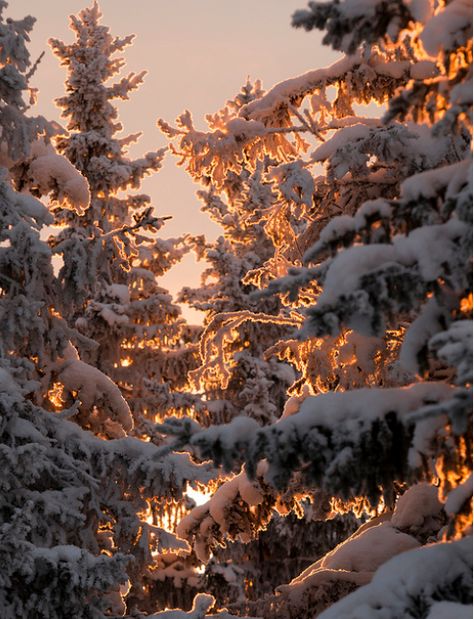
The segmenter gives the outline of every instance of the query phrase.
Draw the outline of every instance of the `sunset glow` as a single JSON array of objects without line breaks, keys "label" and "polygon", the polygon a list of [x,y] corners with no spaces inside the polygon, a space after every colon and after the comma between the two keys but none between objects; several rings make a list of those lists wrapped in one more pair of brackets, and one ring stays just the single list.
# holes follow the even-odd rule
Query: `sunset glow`
[{"label": "sunset glow", "polygon": [[0,1],[0,390],[0,619],[213,619],[402,619],[467,619],[472,613],[472,3],[468,0],[329,0],[300,6],[298,0],[141,2],[136,7],[117,0],[26,3]]}]

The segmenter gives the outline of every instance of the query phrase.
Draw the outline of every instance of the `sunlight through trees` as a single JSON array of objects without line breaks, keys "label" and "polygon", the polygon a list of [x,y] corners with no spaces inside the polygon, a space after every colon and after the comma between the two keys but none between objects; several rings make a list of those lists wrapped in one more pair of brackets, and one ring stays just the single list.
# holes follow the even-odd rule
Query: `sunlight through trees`
[{"label": "sunlight through trees", "polygon": [[[38,93],[29,85],[39,63],[30,60],[28,42],[35,20],[6,18],[7,3],[0,0],[0,320],[0,461],[2,465],[0,509],[0,615],[6,619],[98,619],[109,617],[180,619],[314,619],[451,619],[472,616],[472,17],[468,0],[316,1],[292,15],[294,28],[325,31],[323,42],[342,54],[334,64],[286,79],[266,90],[260,81],[248,81],[216,112],[206,115],[207,130],[200,130],[192,115],[192,93],[177,121],[157,120],[170,145],[133,159],[128,151],[141,135],[122,135],[117,106],[141,86],[146,72],[123,74],[126,50],[134,36],[115,37],[104,24],[97,1],[71,18],[71,43],[51,38],[50,48],[65,70],[65,93],[52,93],[66,126],[32,115]],[[202,210],[221,230],[215,241],[185,231],[177,238],[162,237],[174,204],[154,205],[151,197],[140,192],[143,179],[159,171],[167,155],[194,181]],[[175,299],[159,280],[189,252],[204,265],[199,286],[184,285]],[[203,313],[202,325],[188,324],[180,310],[185,304]]]}]

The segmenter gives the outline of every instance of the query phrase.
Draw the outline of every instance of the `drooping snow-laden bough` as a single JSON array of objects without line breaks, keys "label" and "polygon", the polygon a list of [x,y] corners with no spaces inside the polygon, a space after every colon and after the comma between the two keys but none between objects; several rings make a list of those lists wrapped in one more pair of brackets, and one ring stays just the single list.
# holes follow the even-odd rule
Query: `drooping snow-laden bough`
[{"label": "drooping snow-laden bough", "polygon": [[[263,426],[254,406],[242,407],[229,423],[207,428],[172,421],[161,426],[219,465],[230,475],[207,502],[195,508],[179,523],[178,530],[204,562],[223,545],[263,537],[276,511],[327,520],[342,512],[354,512],[360,520],[359,529],[274,593],[255,597],[247,582],[247,600],[231,607],[266,617],[338,617],[463,616],[472,611],[470,537],[472,518],[472,440],[471,436],[472,336],[472,158],[470,152],[472,120],[472,21],[470,4],[462,0],[441,4],[429,2],[312,2],[293,16],[293,26],[326,31],[323,41],[344,54],[333,65],[284,81],[265,92],[260,83],[249,84],[217,114],[207,116],[208,131],[197,130],[188,111],[179,116],[176,126],[158,122],[191,178],[205,187],[203,208],[224,228],[223,238],[206,250],[211,264],[200,294],[185,289],[182,298],[199,303],[209,313],[200,349],[203,365],[194,373],[210,390],[219,379],[227,387],[247,348],[269,341],[270,324],[287,329],[262,352],[261,361],[278,360],[293,367],[292,397]],[[257,233],[270,245],[242,274],[243,235]],[[250,293],[246,307],[229,307],[231,297],[221,293],[232,274],[233,289]],[[266,561],[283,560],[276,545]]]}]

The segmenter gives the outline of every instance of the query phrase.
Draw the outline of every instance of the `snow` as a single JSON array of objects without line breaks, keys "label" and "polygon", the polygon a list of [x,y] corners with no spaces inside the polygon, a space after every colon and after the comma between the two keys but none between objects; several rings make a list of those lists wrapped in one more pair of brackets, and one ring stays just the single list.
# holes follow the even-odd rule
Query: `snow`
[{"label": "snow", "polygon": [[12,396],[21,397],[22,393],[22,390],[9,371],[4,368],[0,368],[0,393],[5,394]]},{"label": "snow", "polygon": [[464,160],[455,164],[425,171],[410,177],[401,184],[401,195],[402,199],[413,201],[422,197],[426,199],[436,196],[448,186],[447,195],[454,195],[459,190],[461,185],[468,179],[469,169],[471,164],[469,160]]},{"label": "snow", "polygon": [[328,81],[343,75],[358,65],[361,61],[361,57],[358,53],[352,56],[346,56],[336,62],[329,67],[308,72],[298,77],[292,78],[279,83],[272,88],[263,96],[243,106],[239,113],[240,117],[261,121],[270,116],[280,107],[286,107],[293,99],[299,99],[315,90],[317,88],[322,86]]},{"label": "snow", "polygon": [[327,128],[335,130],[353,126],[357,124],[367,125],[369,127],[375,128],[381,126],[381,122],[380,118],[374,118],[362,116],[345,116],[341,118],[334,118],[328,122]]},{"label": "snow", "polygon": [[271,168],[268,177],[275,180],[279,191],[286,201],[293,202],[296,204],[305,204],[310,208],[313,202],[314,186],[314,180],[312,174],[299,162],[293,162],[288,164],[282,164]]},{"label": "snow", "polygon": [[470,36],[462,37],[461,32],[464,29],[468,29],[472,22],[472,2],[469,0],[454,0],[442,8],[442,10],[428,20],[420,36],[423,45],[427,53],[432,56],[436,56],[442,47],[445,50],[450,50],[461,43],[464,38],[466,39]]},{"label": "snow", "polygon": [[428,606],[437,603],[435,596],[437,587],[444,587],[451,583],[456,583],[457,589],[462,581],[466,588],[471,586],[472,560],[472,538],[469,537],[457,542],[433,544],[401,554],[391,559],[377,570],[371,583],[355,591],[332,606],[320,615],[318,619],[399,619],[406,616],[414,598],[421,597]]},{"label": "snow", "polygon": [[472,105],[473,99],[473,79],[469,79],[456,85],[452,90],[450,99],[453,104],[466,105]]},{"label": "snow", "polygon": [[277,422],[278,423],[282,420],[295,414],[299,412],[302,403],[310,394],[310,390],[309,385],[305,384],[302,390],[301,394],[291,396],[286,400],[283,411],[280,418]]},{"label": "snow", "polygon": [[379,0],[346,0],[342,5],[342,9],[345,17],[349,19],[360,17],[361,14],[367,17],[374,16],[375,14],[376,8],[379,3]]},{"label": "snow", "polygon": [[[14,420],[12,430],[16,436],[22,439],[26,439],[30,442],[42,443],[47,445],[48,442],[45,436],[35,427],[33,423],[25,419],[19,417]],[[0,393],[2,390],[2,386],[0,382]]]},{"label": "snow", "polygon": [[473,325],[472,320],[460,320],[451,324],[448,330],[438,334],[431,338],[430,343],[430,348],[436,351],[438,358],[442,360],[448,365],[457,368],[457,381],[459,385],[472,381],[473,351],[472,347],[473,341]]},{"label": "snow", "polygon": [[70,545],[61,545],[59,546],[55,546],[51,548],[40,548],[36,549],[35,553],[52,562],[57,563],[61,561],[68,562],[78,562],[86,553],[76,546]]},{"label": "snow", "polygon": [[459,513],[464,504],[473,494],[473,476],[472,472],[467,479],[458,486],[449,492],[444,507],[447,514],[454,515]]},{"label": "snow", "polygon": [[240,575],[241,569],[235,566],[231,565],[215,565],[212,572],[220,575],[224,578],[226,582],[233,584],[238,584],[239,577]]},{"label": "snow", "polygon": [[[206,439],[208,438],[212,441],[214,436],[221,441],[223,450],[230,449],[232,445],[240,440],[240,439],[245,440],[257,430],[260,428],[259,424],[252,418],[240,416],[235,418],[226,426],[227,430],[225,433],[222,433],[222,426],[212,426],[206,430]],[[198,434],[195,439],[198,443]]]},{"label": "snow", "polygon": [[[249,480],[244,469],[241,473],[221,484],[208,501],[195,507],[177,524],[177,535],[183,539],[190,539],[193,530],[199,525],[199,532],[202,539],[195,542],[195,549],[197,556],[206,562],[208,554],[204,542],[211,527],[218,525],[221,533],[226,533],[228,529],[228,513],[232,508],[235,501],[240,498],[250,506],[258,506],[265,500],[257,482]],[[263,472],[261,466],[259,472]]]},{"label": "snow", "polygon": [[253,120],[246,120],[242,118],[234,118],[227,122],[226,127],[229,133],[231,133],[235,138],[243,141],[252,139],[259,136],[265,135],[266,131],[266,127],[263,123]]},{"label": "snow", "polygon": [[394,248],[399,262],[406,265],[417,263],[422,279],[428,282],[434,281],[445,272],[443,266],[446,262],[451,263],[460,249],[454,240],[464,233],[466,224],[453,218],[447,222],[439,225],[425,226],[415,229],[407,236],[398,235],[394,239]]},{"label": "snow", "polygon": [[441,514],[443,507],[442,503],[438,500],[438,489],[427,483],[419,483],[409,488],[399,499],[396,505],[391,521],[393,525],[399,529],[405,530],[409,530],[413,528],[420,529],[424,523],[426,519],[436,518]]},{"label": "snow", "polygon": [[[241,436],[233,439],[232,424],[199,431],[191,438],[191,444],[200,448],[207,457],[217,453],[222,458],[222,445],[226,445],[234,462],[250,461],[255,465],[254,454],[259,453],[259,462],[265,463],[265,469],[257,472],[257,477],[262,476],[265,482],[275,487],[285,487],[294,470],[305,471],[307,463],[319,453],[317,466],[313,475],[317,475],[319,488],[331,489],[343,471],[347,469],[347,461],[359,457],[357,447],[360,437],[378,420],[385,419],[388,414],[396,415],[398,422],[408,421],[409,415],[427,406],[446,402],[456,395],[457,388],[441,382],[420,382],[406,387],[353,389],[345,392],[331,392],[306,397],[295,414],[279,420],[277,424],[255,430],[255,421],[242,417],[240,423],[242,429],[247,426],[244,440]],[[416,469],[419,465],[420,454],[431,455],[433,432],[446,423],[441,416],[417,423],[417,428],[409,454],[410,461]],[[205,518],[207,506],[199,506],[199,512],[191,513],[193,519],[197,515],[197,521],[187,522],[185,536]],[[227,528],[226,505],[224,500],[216,509],[215,516]],[[222,490],[222,496],[227,492],[226,500],[231,501],[236,494],[235,481],[229,490]],[[215,520],[211,522],[202,522],[200,536],[205,538],[202,527],[210,527]],[[356,492],[352,487],[347,492]]]},{"label": "snow", "polygon": [[408,456],[409,465],[414,469],[421,468],[425,459],[426,454],[430,454],[433,440],[446,424],[446,418],[442,415],[438,415],[417,421],[411,447]]},{"label": "snow", "polygon": [[378,352],[383,349],[384,345],[382,339],[374,336],[365,336],[355,331],[349,331],[346,336],[346,343],[341,346],[339,350],[339,358],[341,363],[351,363],[354,358],[357,360],[357,364],[361,371],[368,374],[372,373],[375,367],[374,360]]},{"label": "snow", "polygon": [[[310,71],[302,75],[281,82],[272,87],[267,93],[245,105],[239,110],[239,117],[255,120],[263,123],[270,118],[281,108],[287,108],[292,102],[299,101],[316,90],[330,84],[354,70],[359,66],[364,65],[366,69],[379,75],[386,76],[396,79],[401,79],[407,72],[411,71],[411,65],[409,61],[388,60],[382,61],[376,56],[365,63],[361,53],[357,52],[353,55],[347,55],[326,68]],[[352,0],[353,11],[359,15],[364,14],[359,0]],[[426,64],[421,67],[413,69],[415,73],[426,74],[429,66]],[[378,4],[378,0],[364,0],[372,8]],[[349,2],[346,0],[343,6],[344,13],[349,9]],[[467,0],[455,0],[460,3]]]},{"label": "snow", "polygon": [[158,552],[169,551],[177,551],[176,554],[185,555],[190,553],[190,545],[184,540],[179,538],[175,535],[165,530],[160,527],[147,524],[148,528],[156,533],[158,538]]},{"label": "snow", "polygon": [[201,593],[195,597],[192,609],[189,613],[179,610],[169,610],[152,615],[149,619],[182,619],[186,618],[191,619],[204,619],[205,613],[214,606],[216,600],[211,594]]},{"label": "snow", "polygon": [[[464,130],[452,130],[457,113],[464,124],[471,95],[463,74],[437,77],[436,62],[383,61],[387,57],[404,59],[407,55],[385,39],[332,65],[277,84],[262,96],[260,89],[210,119],[211,134],[194,130],[189,112],[181,117],[181,162],[217,196],[207,210],[223,221],[226,237],[215,244],[193,240],[199,257],[212,259],[207,285],[188,298],[208,310],[206,325],[233,316],[222,328],[206,333],[214,386],[204,377],[193,402],[208,422],[269,410],[258,422],[276,419],[290,373],[250,354],[254,344],[264,351],[267,337],[278,340],[279,326],[296,324],[321,289],[317,309],[347,302],[344,317],[371,310],[368,291],[359,289],[365,274],[402,264],[417,280],[405,304],[380,296],[376,301],[389,306],[391,324],[402,321],[398,337],[367,337],[351,330],[307,342],[303,330],[288,342],[271,342],[273,352],[300,365],[294,391],[278,421],[264,427],[251,417],[236,417],[229,425],[201,430],[193,414],[166,439],[150,417],[136,432],[150,432],[151,442],[125,436],[133,427],[132,413],[118,386],[104,373],[83,361],[72,344],[57,358],[69,337],[91,351],[94,337],[106,346],[96,352],[102,368],[114,366],[114,345],[135,329],[157,339],[155,350],[137,347],[122,385],[140,418],[148,392],[138,387],[141,358],[148,363],[146,375],[169,376],[155,362],[155,354],[168,360],[197,351],[197,331],[175,331],[158,346],[158,332],[167,332],[168,301],[154,281],[184,250],[119,228],[148,202],[146,196],[124,197],[130,186],[138,190],[142,176],[159,167],[162,155],[154,152],[135,162],[122,157],[121,147],[135,138],[111,139],[119,125],[107,95],[125,98],[142,79],[142,73],[99,88],[84,68],[71,73],[63,108],[74,134],[60,137],[67,151],[104,193],[83,219],[58,208],[56,200],[81,216],[90,204],[87,180],[42,140],[33,145],[30,159],[16,166],[32,188],[54,200],[51,212],[33,196],[5,191],[7,217],[0,255],[4,261],[1,315],[6,320],[1,345],[0,389],[6,412],[7,441],[0,450],[8,474],[1,535],[18,525],[18,551],[2,563],[18,562],[41,578],[53,565],[68,573],[80,611],[102,614],[94,605],[99,596],[107,614],[124,614],[126,588],[140,596],[149,532],[160,550],[189,551],[188,543],[159,528],[143,523],[147,501],[182,500],[187,484],[214,479],[210,463],[196,464],[197,452],[223,463],[225,470],[240,472],[225,479],[207,502],[197,506],[178,524],[178,535],[196,539],[193,559],[208,560],[210,548],[231,538],[246,541],[264,527],[272,506],[288,508],[308,490],[317,498],[367,502],[374,508],[382,496],[391,509],[396,492],[403,492],[395,507],[361,526],[359,530],[279,591],[299,599],[320,586],[336,596],[331,585],[366,586],[321,615],[322,619],[387,619],[423,615],[424,619],[464,618],[473,609],[455,598],[472,566],[470,542],[438,543],[472,494],[472,475],[440,499],[437,488],[414,480],[436,474],[437,462],[452,463],[460,406],[472,374],[472,321],[457,320],[460,296],[465,297],[463,274],[453,275],[465,255],[466,207],[457,193],[470,178],[470,162],[445,165],[464,156]],[[420,33],[426,49],[443,65],[440,47],[463,44],[471,21],[469,1],[404,0],[412,15],[426,26],[411,24],[409,38]],[[411,88],[423,96],[423,85],[412,80],[423,80],[447,102],[446,118],[433,127],[410,122],[382,127],[379,120],[354,117],[348,101],[377,101],[403,111]],[[120,49],[126,42],[90,25],[98,15],[97,3],[74,22],[80,40],[70,47],[53,41],[63,64],[81,65],[80,55],[93,55],[95,72],[112,75],[122,64],[96,49]],[[342,48],[355,36],[350,32],[338,43],[339,19],[353,20],[356,36],[367,36],[366,21],[386,6],[381,0],[343,0],[329,8],[329,40]],[[270,314],[249,312],[240,276],[251,262],[252,276],[270,280],[290,267],[286,282],[297,281],[290,293],[267,299]],[[231,618],[227,612],[217,613],[212,595],[199,594],[190,613],[171,609],[153,616],[169,619]],[[415,374],[419,355],[427,349],[438,383],[392,373],[399,337],[403,338],[399,366]],[[324,262],[310,270],[291,269],[291,260],[304,249],[314,240],[324,220],[335,212],[357,214],[332,218],[305,258],[324,252]],[[74,405],[57,415],[37,407],[53,382],[61,382]],[[288,127],[291,118],[305,115],[314,132],[330,137],[314,151],[311,162],[303,159],[304,127]],[[56,246],[37,242],[40,226],[52,223],[52,212],[69,223]],[[180,367],[183,392],[157,380],[147,408],[153,417],[161,388],[186,403],[186,360]],[[17,28],[11,20],[5,30],[5,77],[16,76],[16,63],[29,65],[25,52],[16,59],[8,34]],[[155,569],[154,580],[172,579],[178,588],[193,571],[182,563]],[[20,604],[29,596],[28,588],[13,579],[7,595]],[[258,262],[275,250],[263,233],[281,233],[281,244],[259,273]],[[126,587],[117,566],[126,559],[122,552],[135,554]],[[401,181],[402,209],[414,206],[406,219],[407,235],[397,212],[397,187]],[[46,616],[53,607],[47,583],[37,595]],[[64,268],[55,280],[50,262],[51,250],[63,256]],[[311,164],[327,161],[328,176],[315,180]],[[241,315],[245,320],[247,350],[238,352]],[[230,563],[214,570],[231,582],[236,573]],[[327,85],[340,94],[337,112],[324,92]],[[92,119],[102,131],[73,136]],[[245,243],[257,218],[258,238],[248,252]],[[92,85],[85,97],[71,94],[79,83]],[[246,372],[244,384],[225,400],[240,376],[233,370]],[[98,233],[93,253],[87,255],[91,227]],[[427,288],[436,291],[419,312],[420,298]],[[398,35],[397,17],[387,25],[381,17],[381,26]],[[299,105],[312,93],[313,116]],[[383,310],[374,302],[373,318],[383,324]],[[129,255],[136,268],[117,274]],[[27,124],[17,142],[28,151]],[[84,328],[80,334],[69,329],[77,317]],[[21,534],[34,549],[22,555]],[[100,228],[119,226],[105,236],[100,244]],[[334,376],[321,372],[323,354]],[[118,263],[109,263],[115,237]],[[106,221],[93,215],[97,206],[107,213]],[[229,209],[223,201],[225,190],[233,195]],[[101,155],[84,162],[98,144]],[[353,237],[362,244],[341,250]],[[101,553],[96,558],[72,542]],[[260,553],[275,564],[282,556]],[[407,172],[433,168],[404,180]],[[461,51],[449,69],[463,64]],[[431,223],[413,230],[419,217]],[[52,593],[68,596],[67,584]],[[415,42],[408,55],[422,55]],[[9,342],[10,323],[19,328]],[[360,206],[362,196],[378,197]],[[245,255],[232,254],[234,242]],[[354,390],[352,382],[372,386]],[[325,510],[316,505],[309,518]],[[22,51],[27,27],[18,41]],[[72,296],[67,277],[77,286]],[[302,616],[285,607],[287,616]],[[438,542],[420,549],[427,539]]]},{"label": "snow", "polygon": [[348,294],[357,288],[361,276],[370,271],[374,270],[384,264],[396,262],[397,258],[397,253],[395,249],[392,245],[384,244],[373,244],[368,246],[356,245],[345,250],[339,253],[331,263],[325,278],[324,287],[322,292],[318,298],[317,307],[322,307],[336,302],[340,296]]},{"label": "snow", "polygon": [[89,306],[98,312],[96,313],[111,327],[127,325],[130,321],[129,316],[124,313],[124,308],[120,305],[95,302]]},{"label": "snow", "polygon": [[453,602],[444,601],[434,603],[426,619],[472,619],[473,613],[473,605],[465,605]]},{"label": "snow", "polygon": [[177,526],[176,532],[179,537],[184,540],[190,537],[190,532],[196,525],[200,523],[203,518],[208,514],[208,502],[206,502],[193,508],[189,513],[181,519]]},{"label": "snow", "polygon": [[324,228],[321,232],[318,241],[313,246],[309,248],[304,255],[304,262],[306,263],[312,261],[318,254],[324,248],[333,241],[338,240],[346,234],[354,232],[355,228],[355,223],[354,218],[348,215],[339,215],[341,216],[334,217]]},{"label": "snow", "polygon": [[399,355],[399,362],[401,367],[407,371],[415,374],[419,373],[418,356],[419,352],[426,346],[432,337],[434,335],[440,331],[444,322],[448,317],[448,313],[446,309],[441,308],[435,298],[430,298],[422,309],[418,317],[413,321],[405,334]]},{"label": "snow", "polygon": [[294,604],[304,599],[305,592],[320,587],[324,588],[330,582],[332,587],[337,582],[353,583],[359,586],[369,583],[375,571],[388,560],[401,553],[420,547],[420,543],[412,536],[400,531],[388,520],[390,513],[375,518],[362,526],[346,540],[306,569],[289,584],[277,587],[277,591],[288,597],[289,601]]},{"label": "snow", "polygon": [[124,432],[130,431],[133,427],[133,419],[128,405],[116,384],[107,376],[98,369],[80,360],[76,349],[70,343],[64,353],[63,359],[58,360],[54,367],[59,380],[70,393],[76,392],[81,404],[79,409],[92,417],[93,406],[97,406],[100,410],[101,416],[111,416],[111,420],[107,417],[104,422],[109,432],[116,437],[123,436]]},{"label": "snow", "polygon": [[[379,198],[380,199],[366,201],[358,209],[354,217],[355,230],[360,230],[367,226],[367,220],[376,215],[383,219],[389,219],[393,212],[393,208],[386,200]],[[335,218],[336,221],[338,218]]]},{"label": "snow", "polygon": [[[236,617],[225,610],[215,612],[214,605],[215,607],[216,599],[212,595],[205,593],[198,593],[194,599],[192,609],[188,612],[180,610],[166,610],[152,615],[148,615],[146,619],[212,619],[215,617],[218,619],[258,619],[256,618],[242,616]],[[208,610],[213,610],[212,614],[207,614]]]},{"label": "snow", "polygon": [[[367,273],[397,262],[406,266],[417,265],[422,279],[428,282],[434,281],[444,273],[444,264],[453,260],[459,250],[455,240],[465,232],[465,224],[454,218],[443,224],[419,227],[415,229],[407,235],[398,235],[394,237],[393,244],[354,245],[340,252],[331,262],[325,278],[323,290],[318,299],[317,307],[321,308],[336,303],[341,296],[349,294],[358,288],[361,277]],[[339,218],[338,222],[331,227],[329,233],[339,229],[341,225],[348,229],[349,225],[348,220]],[[313,250],[306,255],[312,256]]]},{"label": "snow", "polygon": [[420,546],[419,542],[411,536],[399,531],[390,523],[385,522],[370,528],[344,542],[322,559],[320,567],[360,572],[373,572],[394,555]]},{"label": "snow", "polygon": [[292,426],[297,427],[299,432],[313,425],[319,424],[336,428],[343,423],[348,424],[351,420],[359,419],[367,423],[379,417],[390,411],[397,411],[400,416],[405,415],[421,406],[424,401],[433,401],[446,399],[452,392],[453,388],[446,384],[437,382],[418,383],[402,388],[370,388],[356,389],[346,392],[331,392],[316,396],[310,396],[303,401],[298,414],[281,422],[280,428],[289,431]]},{"label": "snow", "polygon": [[428,60],[421,60],[411,65],[410,70],[410,74],[411,78],[418,80],[424,80],[432,77],[437,74],[437,70],[436,63],[432,61]]},{"label": "snow", "polygon": [[248,478],[244,471],[237,476],[242,478],[239,479],[238,487],[239,493],[241,497],[247,504],[251,506],[255,506],[259,505],[264,502],[264,497],[262,492],[259,488],[257,482],[251,482]]},{"label": "snow", "polygon": [[53,188],[57,188],[59,200],[73,209],[79,214],[83,214],[89,203],[90,198],[89,187],[86,178],[64,157],[56,153],[52,145],[38,140],[32,145],[31,150],[32,159],[29,165],[29,173],[33,182],[39,187],[43,194],[48,194]]},{"label": "snow", "polygon": [[383,219],[388,219],[392,213],[392,206],[386,201],[382,199],[366,201],[357,211],[354,217],[347,215],[341,215],[333,217],[320,233],[318,241],[305,252],[303,259],[305,263],[313,261],[318,255],[323,250],[331,243],[340,240],[346,235],[359,231],[367,226],[367,220],[376,215]]},{"label": "snow", "polygon": [[54,222],[54,217],[50,214],[48,210],[40,201],[29,194],[25,193],[16,193],[12,192],[13,202],[23,214],[34,219],[38,223],[49,225]]},{"label": "snow", "polygon": [[130,301],[130,294],[128,285],[115,283],[107,286],[107,292],[110,296],[114,297],[122,304],[128,304]]},{"label": "snow", "polygon": [[239,491],[239,475],[233,479],[225,483],[219,487],[208,504],[208,510],[215,522],[217,522],[224,531],[227,529],[227,524],[225,516],[225,509],[236,497]]},{"label": "snow", "polygon": [[404,3],[409,9],[415,20],[419,22],[424,23],[432,16],[433,12],[433,4],[431,0],[405,0]]},{"label": "snow", "polygon": [[316,162],[325,160],[334,155],[336,151],[347,143],[351,143],[368,136],[371,130],[371,126],[359,123],[351,126],[340,129],[331,137],[315,149],[311,156],[311,159]]},{"label": "snow", "polygon": [[411,66],[409,61],[382,61],[384,62],[376,63],[373,67],[378,75],[385,75],[391,77],[395,79],[401,79],[409,70],[411,73]]}]

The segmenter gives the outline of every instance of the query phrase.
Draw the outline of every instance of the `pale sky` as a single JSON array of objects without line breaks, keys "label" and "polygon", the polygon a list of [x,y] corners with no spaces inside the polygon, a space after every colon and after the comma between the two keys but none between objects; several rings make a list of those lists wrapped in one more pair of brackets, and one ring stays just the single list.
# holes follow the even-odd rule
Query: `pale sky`
[{"label": "pale sky", "polygon": [[[282,80],[331,63],[337,58],[335,52],[321,45],[321,33],[293,29],[290,24],[293,10],[305,7],[306,0],[138,0],[134,2],[119,0],[101,0],[102,24],[109,26],[113,35],[122,36],[135,33],[135,42],[124,53],[127,62],[124,72],[148,70],[145,82],[140,89],[131,95],[131,99],[118,105],[125,134],[143,131],[142,139],[130,151],[134,157],[167,144],[155,124],[159,116],[171,123],[185,109],[189,109],[198,127],[205,129],[204,115],[217,110],[238,92],[248,76],[253,80],[261,79],[265,90]],[[29,48],[33,62],[44,49],[46,53],[30,85],[39,88],[39,101],[31,113],[43,114],[47,119],[61,121],[53,99],[63,95],[65,72],[51,52],[47,42],[50,37],[59,38],[68,43],[73,41],[68,16],[89,5],[82,0],[14,0],[4,14],[16,19],[31,13],[37,19]],[[143,182],[142,191],[151,195],[157,214],[174,216],[161,231],[164,237],[175,236],[187,232],[215,237],[220,231],[199,209],[199,202],[195,197],[197,186],[193,184],[183,169],[177,167],[175,158],[169,153],[162,170]],[[184,285],[197,286],[201,267],[189,256],[160,281],[173,294]],[[192,312],[184,312],[191,318]]]}]

